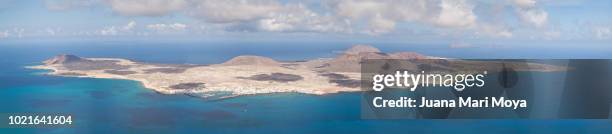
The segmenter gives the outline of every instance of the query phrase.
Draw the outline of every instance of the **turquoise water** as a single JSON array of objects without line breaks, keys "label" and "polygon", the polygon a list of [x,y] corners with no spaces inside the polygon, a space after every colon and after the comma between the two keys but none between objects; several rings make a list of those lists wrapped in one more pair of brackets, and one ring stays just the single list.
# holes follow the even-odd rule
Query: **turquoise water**
[{"label": "turquoise water", "polygon": [[[1,128],[0,133],[171,133],[175,132],[186,133],[341,133],[513,133],[610,133],[612,124],[609,120],[364,120],[360,119],[360,93],[343,93],[320,96],[291,93],[271,94],[240,97],[215,101],[209,101],[184,95],[162,95],[142,87],[138,82],[123,80],[72,78],[41,75],[44,71],[25,69],[24,66],[37,64],[44,59],[60,53],[69,53],[87,57],[116,57],[148,62],[175,63],[197,63],[201,64],[216,63],[226,60],[236,55],[251,54],[268,56],[283,60],[298,60],[334,56],[332,52],[345,49],[349,45],[336,45],[332,44],[296,47],[279,47],[287,44],[279,44],[260,47],[247,44],[201,45],[137,44],[133,45],[121,44],[25,44],[0,46],[0,90],[0,113],[30,113],[34,112],[51,113],[68,113],[73,115],[74,126],[70,128],[47,128],[41,129]],[[384,49],[403,49],[398,47],[388,47]],[[415,48],[424,52],[426,48]]]}]

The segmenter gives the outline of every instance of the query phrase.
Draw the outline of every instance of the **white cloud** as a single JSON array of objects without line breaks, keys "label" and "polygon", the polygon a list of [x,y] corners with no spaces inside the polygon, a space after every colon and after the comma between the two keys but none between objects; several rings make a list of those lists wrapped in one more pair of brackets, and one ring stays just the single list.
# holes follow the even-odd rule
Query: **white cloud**
[{"label": "white cloud", "polygon": [[480,23],[479,27],[476,30],[476,34],[481,36],[498,38],[499,37],[505,38],[509,38],[513,37],[513,32],[508,28],[505,26],[501,25],[497,25],[485,23]]},{"label": "white cloud", "polygon": [[378,15],[377,16],[369,20],[368,28],[366,31],[367,34],[373,35],[377,35],[390,32],[394,30],[396,25],[396,22],[392,20],[381,17],[383,16]]},{"label": "white cloud", "polygon": [[106,27],[102,29],[97,32],[99,35],[108,36],[122,35],[129,34],[133,33],[133,30],[136,26],[137,25],[135,21],[131,21],[126,24],[122,26],[112,26]]},{"label": "white cloud", "polygon": [[272,18],[270,19],[264,19],[259,21],[258,27],[266,31],[276,31],[274,32],[283,31],[288,31],[296,28],[292,25],[286,22],[283,22],[283,20],[280,20]]},{"label": "white cloud", "polygon": [[136,22],[132,20],[133,21],[131,21],[126,25],[123,27],[123,30],[127,30],[127,31],[131,30],[136,26]]},{"label": "white cloud", "polygon": [[223,1],[215,0],[203,0],[199,1],[195,1],[194,4],[197,6],[189,13],[194,16],[202,19],[209,22],[218,23],[229,23],[238,22],[251,21],[267,17],[270,13],[275,12],[281,9],[282,5],[278,1],[272,0],[221,0]]},{"label": "white cloud", "polygon": [[477,17],[472,11],[474,6],[465,0],[444,0],[440,1],[420,0],[392,1],[394,0],[339,0],[332,2],[328,2],[327,4],[334,9],[337,16],[341,17],[345,17],[354,21],[360,21],[365,19],[368,24],[366,28],[367,33],[381,34],[393,31],[398,23],[407,22],[415,23],[414,22],[427,24],[449,28],[467,28],[476,24]]},{"label": "white cloud", "polygon": [[22,38],[25,31],[25,29],[21,28],[13,28],[14,35],[15,33],[17,37],[18,38]]},{"label": "white cloud", "polygon": [[24,37],[25,34],[26,36],[26,29],[18,27],[13,27],[11,28],[3,30],[5,31],[0,31],[0,38],[20,38]]},{"label": "white cloud", "polygon": [[335,17],[326,15],[324,16],[318,14],[310,10],[303,5],[299,4],[289,4],[285,5],[276,12],[272,12],[266,17],[257,21],[257,27],[259,30],[277,32],[346,32],[350,31],[349,25],[342,21],[335,18]]},{"label": "white cloud", "polygon": [[446,27],[469,27],[475,25],[477,16],[473,13],[473,6],[469,4],[464,0],[442,0],[441,4],[440,5],[441,9],[439,17],[437,19],[436,23],[439,25]]},{"label": "white cloud", "polygon": [[114,27],[116,26],[110,26],[112,27],[108,27],[103,29],[99,31],[99,34],[105,36],[113,36],[118,34],[118,30]]},{"label": "white cloud", "polygon": [[414,21],[431,15],[429,13],[434,6],[438,6],[438,4],[431,1],[425,0],[410,0],[402,1],[380,0],[341,0],[334,3],[331,3],[333,7],[338,15],[348,17],[352,19],[369,18],[373,18],[378,16],[392,20]]},{"label": "white cloud", "polygon": [[248,1],[242,0],[226,0],[222,1],[212,0],[203,0],[195,2],[195,8],[190,11],[190,15],[210,23],[221,24],[228,24],[229,28],[241,31],[246,30],[252,30],[276,32],[344,32],[349,31],[345,22],[337,19],[333,16],[327,15],[321,15],[314,12],[305,6],[299,3],[289,3],[283,4],[276,0],[252,0]]},{"label": "white cloud", "polygon": [[95,32],[87,31],[75,31],[71,33],[73,34],[71,35],[76,36],[89,36],[96,35],[96,34]]},{"label": "white cloud", "polygon": [[10,35],[8,30],[4,30],[6,31],[0,32],[0,38],[8,38]]},{"label": "white cloud", "polygon": [[500,37],[511,38],[513,35],[513,33],[507,30],[505,30],[497,32],[497,35],[502,36]]},{"label": "white cloud", "polygon": [[170,32],[185,31],[185,30],[187,27],[187,25],[180,23],[174,23],[172,24],[150,24],[146,26],[148,29],[160,32]]},{"label": "white cloud", "polygon": [[521,7],[525,8],[526,7],[535,7],[536,3],[536,1],[534,0],[512,0],[513,3],[518,6]]},{"label": "white cloud", "polygon": [[593,30],[593,32],[595,36],[595,38],[600,39],[608,39],[612,37],[612,27],[594,27]]},{"label": "white cloud", "polygon": [[108,0],[108,2],[111,6],[112,10],[122,15],[131,16],[161,16],[168,15],[174,12],[184,9],[187,3],[185,0]]},{"label": "white cloud", "polygon": [[513,3],[516,8],[516,11],[519,17],[523,22],[539,28],[540,28],[544,27],[547,23],[548,19],[548,13],[545,11],[537,7],[536,2],[535,0],[512,0]]},{"label": "white cloud", "polygon": [[401,1],[393,1],[385,0],[387,1],[367,0],[338,0],[326,3],[335,13],[339,17],[343,17],[355,22],[358,22],[365,19],[367,23],[366,33],[373,34],[380,34],[390,32],[394,30],[397,22],[400,21],[425,21],[429,19],[424,17],[427,16],[430,4],[427,0]]},{"label": "white cloud", "polygon": [[547,23],[548,17],[548,13],[542,10],[538,9],[518,9],[519,16],[521,19],[522,20],[527,23],[537,27],[542,27],[546,25]]},{"label": "white cloud", "polygon": [[544,31],[544,35],[543,33],[545,39],[549,40],[556,39],[560,38],[562,34],[560,31],[546,31],[545,33]]},{"label": "white cloud", "polygon": [[46,28],[45,30],[49,35],[54,36],[56,35],[56,30],[55,30],[51,28]]},{"label": "white cloud", "polygon": [[[291,0],[287,1],[281,0],[82,0],[44,0],[48,8],[59,10],[69,8],[102,4],[117,14],[125,16],[142,16],[153,17],[174,15],[176,13],[204,21],[200,24],[214,27],[216,31],[227,32],[243,31],[256,32],[309,32],[332,33],[356,33],[374,35],[379,35],[393,32],[399,30],[412,30],[430,32],[434,35],[447,35],[452,32],[454,37],[468,37],[472,35],[501,38],[519,37],[522,27],[536,27],[538,31],[546,29],[549,13],[538,6],[543,4],[535,0],[500,0],[496,3],[485,2],[478,0],[330,0],[318,2],[313,2],[318,4],[306,4],[302,1],[298,2]],[[125,25],[115,25],[106,27],[95,32],[100,35],[137,35],[143,32],[159,33],[176,32],[198,32],[197,27],[192,28],[182,23],[166,23],[152,24],[141,27],[143,31],[138,31],[136,22],[132,21]],[[488,6],[498,6],[498,13],[488,16],[479,10],[491,8]],[[518,21],[527,25],[511,25]],[[506,16],[509,12],[516,16]],[[507,10],[509,6],[515,10]]]}]

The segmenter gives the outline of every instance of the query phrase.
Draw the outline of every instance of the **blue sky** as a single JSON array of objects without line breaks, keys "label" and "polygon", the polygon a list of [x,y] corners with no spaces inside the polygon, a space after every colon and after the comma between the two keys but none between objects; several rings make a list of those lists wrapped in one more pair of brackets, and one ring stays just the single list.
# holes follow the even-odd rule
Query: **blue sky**
[{"label": "blue sky", "polygon": [[461,47],[484,42],[497,42],[501,41],[512,42],[566,42],[571,41],[609,43],[612,39],[612,1],[606,0],[327,0],[323,1],[311,0],[0,0],[0,40],[65,39],[221,39],[239,40],[250,39],[275,40],[356,40],[411,42],[418,43],[446,43],[456,47]]}]

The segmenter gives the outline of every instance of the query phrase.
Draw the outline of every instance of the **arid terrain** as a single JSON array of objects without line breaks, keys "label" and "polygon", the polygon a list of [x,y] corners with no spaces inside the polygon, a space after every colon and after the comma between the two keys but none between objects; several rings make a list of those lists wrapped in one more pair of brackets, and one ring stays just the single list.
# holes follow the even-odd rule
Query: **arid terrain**
[{"label": "arid terrain", "polygon": [[[400,59],[405,60],[436,59],[444,62],[444,58],[427,56],[412,52],[384,53],[373,47],[365,45],[357,45],[340,54],[335,58],[323,58],[304,61],[281,62],[270,58],[258,56],[239,56],[220,64],[202,65],[186,65],[158,64],[138,62],[124,59],[100,58],[84,58],[72,55],[62,54],[45,61],[41,65],[28,67],[35,69],[42,69],[53,70],[48,74],[61,76],[121,79],[134,80],[142,83],[145,87],[164,94],[187,94],[202,97],[207,97],[219,92],[229,93],[228,97],[257,94],[287,92],[295,92],[320,95],[331,93],[360,91],[361,61],[365,59]],[[466,61],[459,64],[454,64],[454,68],[483,68],[480,61]],[[561,69],[555,66],[540,64],[534,64],[529,66],[542,71],[552,71]],[[441,63],[431,63],[440,66],[449,66]],[[483,67],[486,68],[500,68],[496,66]]]}]

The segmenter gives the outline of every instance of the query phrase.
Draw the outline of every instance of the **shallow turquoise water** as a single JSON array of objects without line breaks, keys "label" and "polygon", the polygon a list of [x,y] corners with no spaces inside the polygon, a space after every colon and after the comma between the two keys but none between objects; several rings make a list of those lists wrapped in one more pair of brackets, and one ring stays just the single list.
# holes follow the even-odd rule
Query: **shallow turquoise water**
[{"label": "shallow turquoise water", "polygon": [[[162,95],[142,87],[138,82],[123,80],[79,78],[71,78],[41,75],[42,71],[22,68],[28,65],[34,65],[43,60],[59,53],[71,53],[93,57],[119,57],[151,62],[178,63],[215,63],[240,54],[278,53],[278,55],[266,55],[286,60],[306,59],[319,56],[331,56],[330,51],[341,50],[341,47],[311,47],[297,48],[252,50],[248,47],[243,50],[220,52],[215,51],[230,49],[223,47],[173,47],[163,45],[142,50],[135,46],[103,45],[89,47],[85,45],[64,45],[54,46],[32,44],[0,46],[0,57],[8,57],[0,60],[0,113],[40,112],[61,113],[68,113],[73,115],[74,126],[70,128],[47,128],[43,129],[1,128],[0,133],[170,133],[174,132],[185,133],[492,133],[609,133],[612,129],[612,122],[608,120],[364,120],[360,119],[360,93],[343,93],[320,96],[293,93],[271,94],[240,97],[216,101],[210,101],[183,95]],[[286,52],[291,50],[304,50],[297,52]]]}]

